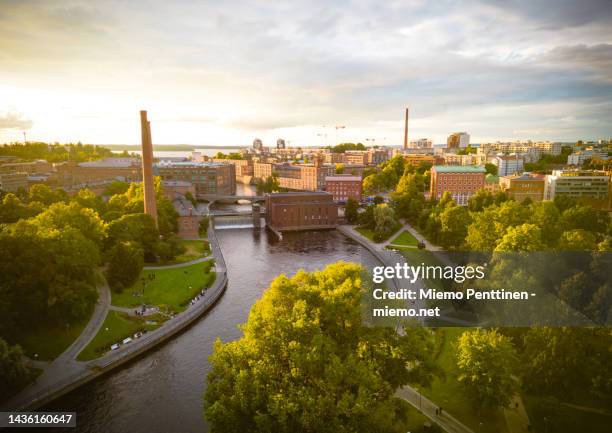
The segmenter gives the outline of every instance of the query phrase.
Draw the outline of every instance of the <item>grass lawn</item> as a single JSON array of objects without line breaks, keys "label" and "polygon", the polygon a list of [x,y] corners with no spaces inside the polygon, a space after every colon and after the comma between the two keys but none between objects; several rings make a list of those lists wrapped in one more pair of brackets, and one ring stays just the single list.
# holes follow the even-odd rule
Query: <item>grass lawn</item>
[{"label": "grass lawn", "polygon": [[[131,317],[124,313],[110,310],[102,326],[92,341],[79,354],[77,359],[83,361],[94,359],[99,357],[110,350],[110,346],[115,343],[121,342],[125,337],[132,337],[137,331],[152,330],[160,326],[164,319],[161,315],[150,316],[145,318],[141,317]],[[148,321],[156,321],[157,325],[148,325],[144,322]]]},{"label": "grass lawn", "polygon": [[[457,379],[458,373],[456,366],[454,343],[466,328],[444,328],[444,332],[438,333],[437,338],[444,338],[437,362],[438,366],[444,371],[444,376],[440,378],[435,378],[430,388],[422,388],[422,394],[440,406],[446,411],[475,431],[494,433],[507,433],[507,426],[502,409],[490,410],[484,410],[479,415],[478,410],[468,397]],[[479,425],[481,421],[483,425],[479,431]]]},{"label": "grass lawn", "polygon": [[207,240],[181,240],[180,242],[185,248],[185,252],[182,254],[169,261],[161,261],[150,266],[161,266],[184,263],[203,257],[210,255],[210,248],[209,244]]},{"label": "grass lawn", "polygon": [[410,232],[405,230],[392,240],[391,243],[393,245],[408,246],[412,246],[417,247],[418,243],[418,241]]},{"label": "grass lawn", "polygon": [[[534,432],[539,433],[543,433],[547,431],[551,433],[571,433],[578,432],[601,433],[609,432],[612,424],[612,415],[607,415],[579,409],[560,404],[554,413],[547,413],[542,411],[543,404],[544,399],[542,397],[530,395],[523,393],[522,398],[528,413],[530,421],[534,428]],[[594,407],[606,409],[605,403],[599,403]],[[548,427],[546,426],[543,419],[546,415]],[[570,395],[567,399],[571,399]]]},{"label": "grass lawn", "polygon": [[[406,409],[408,421],[405,425],[406,431],[411,433],[444,432],[441,428],[418,410],[408,403],[406,403],[407,409]],[[425,423],[428,423],[432,426],[426,430],[424,426]]]},{"label": "grass lawn", "polygon": [[[183,311],[187,302],[191,299],[203,288],[211,287],[216,275],[211,270],[213,260],[203,262],[177,268],[148,270],[144,270],[136,283],[131,287],[125,289],[120,293],[112,293],[112,305],[124,307],[135,307],[143,303],[160,307],[167,307],[177,312]],[[142,289],[141,278],[145,278],[147,282],[143,296],[134,296],[134,292],[141,293]],[[155,279],[149,280],[151,274],[155,274]]]},{"label": "grass lawn", "polygon": [[402,226],[402,224],[398,222],[393,229],[389,235],[383,239],[379,241],[375,241],[374,238],[375,232],[372,230],[362,227],[356,227],[355,230],[370,240],[370,241],[378,243],[386,241],[388,239],[398,231]]},{"label": "grass lawn", "polygon": [[[34,360],[41,360],[45,361],[54,359],[66,350],[72,343],[79,336],[89,320],[89,316],[88,318],[76,323],[71,324],[68,328],[66,325],[50,325],[42,326],[34,330],[15,336],[16,340],[21,346],[27,356]],[[33,356],[37,353],[38,357]]]}]

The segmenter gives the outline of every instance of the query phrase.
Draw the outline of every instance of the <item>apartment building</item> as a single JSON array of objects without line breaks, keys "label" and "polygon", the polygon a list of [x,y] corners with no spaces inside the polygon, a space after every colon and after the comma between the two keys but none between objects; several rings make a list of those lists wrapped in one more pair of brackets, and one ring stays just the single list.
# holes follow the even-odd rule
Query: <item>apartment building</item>
[{"label": "apartment building", "polygon": [[6,192],[14,193],[21,189],[27,191],[29,186],[28,178],[28,174],[24,172],[11,172],[9,173],[0,173],[0,190]]},{"label": "apartment building", "polygon": [[521,157],[516,154],[512,154],[508,155],[499,155],[493,159],[493,163],[498,166],[498,176],[508,176],[520,172],[524,171],[524,165],[522,157]]}]

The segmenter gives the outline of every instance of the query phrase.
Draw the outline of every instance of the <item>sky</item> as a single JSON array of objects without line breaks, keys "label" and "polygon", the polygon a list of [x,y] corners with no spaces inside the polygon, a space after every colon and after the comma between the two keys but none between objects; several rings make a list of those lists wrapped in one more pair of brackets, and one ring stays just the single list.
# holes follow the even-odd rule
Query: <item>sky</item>
[{"label": "sky", "polygon": [[256,136],[271,146],[281,136],[292,146],[326,145],[349,141],[398,146],[403,142],[404,108],[410,107],[410,139],[427,137],[441,144],[452,131],[468,131],[473,143],[521,139],[568,141],[612,138],[612,8],[609,0],[399,1],[395,0],[199,1],[146,1],[0,0],[0,142],[31,140],[104,144],[139,144],[139,110],[147,109],[151,123],[154,144],[250,145]]}]

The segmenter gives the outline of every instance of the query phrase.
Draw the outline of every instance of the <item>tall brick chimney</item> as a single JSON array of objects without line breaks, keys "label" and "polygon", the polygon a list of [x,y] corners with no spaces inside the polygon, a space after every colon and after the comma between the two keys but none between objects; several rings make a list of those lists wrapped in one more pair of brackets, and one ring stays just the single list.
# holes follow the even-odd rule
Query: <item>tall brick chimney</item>
[{"label": "tall brick chimney", "polygon": [[152,217],[157,227],[158,223],[155,190],[153,175],[153,153],[151,136],[150,123],[147,119],[147,111],[141,109],[140,113],[142,146],[142,171],[144,198],[144,212]]},{"label": "tall brick chimney", "polygon": [[406,108],[405,113],[405,123],[404,138],[404,142],[403,149],[408,149],[408,144],[409,146],[408,139],[408,132],[409,112],[409,108]]}]

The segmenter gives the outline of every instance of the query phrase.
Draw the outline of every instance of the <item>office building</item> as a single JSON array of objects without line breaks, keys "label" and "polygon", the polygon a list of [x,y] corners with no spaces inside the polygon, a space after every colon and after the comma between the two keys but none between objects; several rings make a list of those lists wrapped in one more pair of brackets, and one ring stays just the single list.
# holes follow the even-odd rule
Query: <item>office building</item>
[{"label": "office building", "polygon": [[277,145],[277,149],[284,149],[286,148],[286,144],[284,139],[280,138],[278,138],[276,143]]},{"label": "office building", "polygon": [[561,195],[576,198],[607,199],[609,191],[610,176],[603,171],[585,170],[553,170],[552,174],[546,176],[544,197],[548,200],[552,200],[557,196]]},{"label": "office building", "polygon": [[507,193],[510,197],[514,198],[517,202],[521,202],[528,198],[535,202],[542,201],[544,197],[545,183],[545,176],[541,174],[526,172],[521,174],[516,174],[508,176],[503,176],[499,178],[499,185],[501,190]]}]

